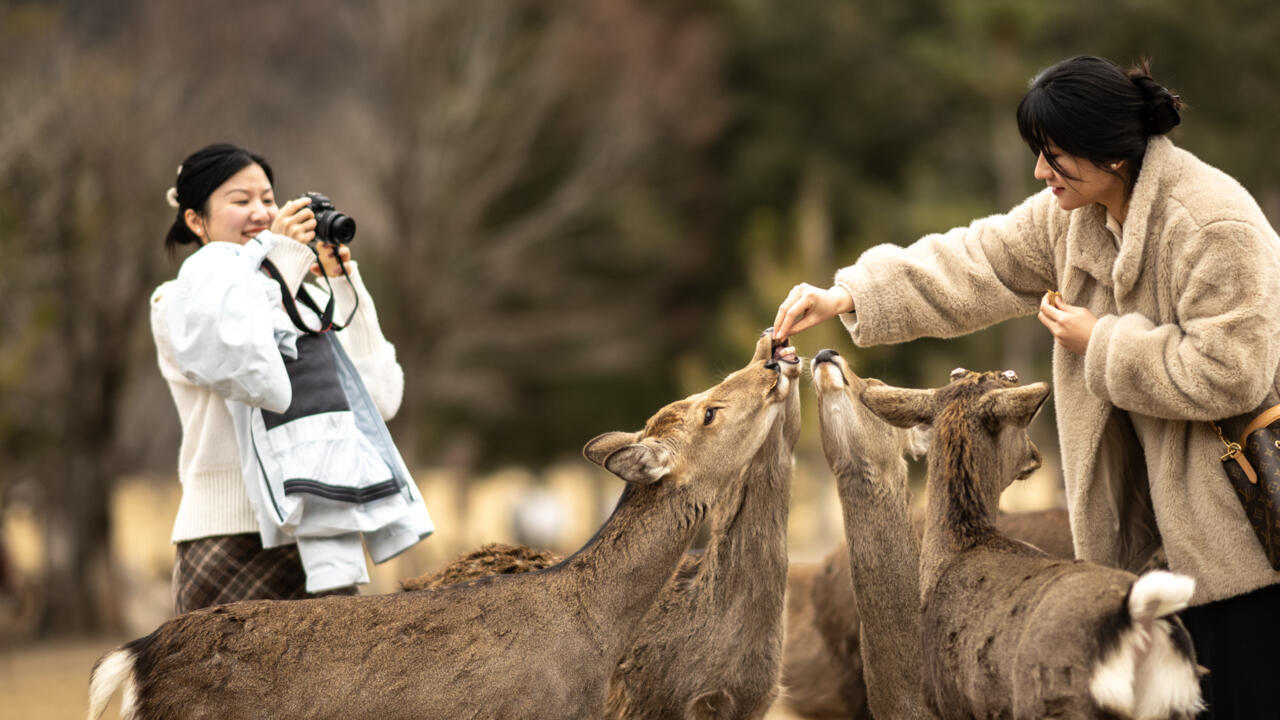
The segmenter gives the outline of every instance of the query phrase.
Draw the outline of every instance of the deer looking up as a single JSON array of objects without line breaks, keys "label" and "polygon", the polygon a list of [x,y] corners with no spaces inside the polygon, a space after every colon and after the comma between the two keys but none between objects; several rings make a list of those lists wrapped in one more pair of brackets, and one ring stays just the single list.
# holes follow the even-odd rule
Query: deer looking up
[{"label": "deer looking up", "polygon": [[1193,593],[1194,580],[1161,570],[1142,575],[1079,561],[1055,560],[1034,547],[1002,535],[995,527],[996,503],[1008,477],[1029,475],[1039,460],[1026,428],[1050,392],[1045,382],[1019,387],[1014,373],[973,373],[957,368],[948,386],[930,391],[868,386],[861,398],[870,409],[899,428],[931,423],[935,432],[929,458],[926,517],[920,567],[924,692],[928,707],[941,718],[1183,718],[1193,716],[1201,707],[1197,670],[1188,634],[1173,613],[1185,606]]},{"label": "deer looking up", "polygon": [[868,707],[877,720],[911,719],[925,716],[920,677],[918,542],[911,525],[908,508],[908,471],[904,453],[922,454],[927,447],[922,428],[904,429],[892,426],[870,412],[859,399],[870,382],[857,376],[843,358],[833,350],[822,350],[812,361],[812,379],[819,402],[821,441],[828,464],[836,478],[842,510],[853,591],[861,621],[860,644]]},{"label": "deer looking up", "polygon": [[124,685],[122,715],[127,718],[256,718],[264,716],[322,718],[494,717],[509,718],[594,717],[602,711],[608,679],[619,663],[643,617],[676,568],[709,509],[741,494],[742,470],[785,419],[796,375],[767,353],[708,390],[660,409],[638,433],[605,433],[586,444],[584,455],[628,483],[612,515],[582,549],[554,567],[531,573],[495,576],[433,590],[358,597],[331,597],[287,602],[247,601],[198,610],[170,620],[151,634],[111,651],[96,663],[90,678],[90,718],[98,718],[117,686]]},{"label": "deer looking up", "polygon": [[[641,629],[610,679],[605,718],[762,718],[776,696],[782,656],[784,598],[787,584],[787,527],[794,449],[800,433],[799,382],[793,382],[783,410],[784,422],[778,423],[742,472],[742,479],[711,512],[709,540],[704,554],[688,556],[677,575],[669,581],[641,623]],[[770,328],[758,340],[756,358],[771,354],[783,363],[783,373],[797,379],[801,367],[793,349],[774,345]]]}]

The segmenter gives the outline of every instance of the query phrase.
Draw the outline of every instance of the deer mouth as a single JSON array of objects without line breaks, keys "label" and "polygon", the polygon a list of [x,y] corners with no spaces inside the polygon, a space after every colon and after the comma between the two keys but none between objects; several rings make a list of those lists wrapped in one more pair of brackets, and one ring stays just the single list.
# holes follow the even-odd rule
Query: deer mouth
[{"label": "deer mouth", "polygon": [[798,365],[799,359],[797,352],[794,347],[786,344],[786,340],[776,341],[772,341],[771,355],[773,359],[787,364]]},{"label": "deer mouth", "polygon": [[814,357],[811,367],[811,373],[816,388],[820,393],[824,393],[846,388],[851,386],[845,362],[835,350],[824,349]]}]

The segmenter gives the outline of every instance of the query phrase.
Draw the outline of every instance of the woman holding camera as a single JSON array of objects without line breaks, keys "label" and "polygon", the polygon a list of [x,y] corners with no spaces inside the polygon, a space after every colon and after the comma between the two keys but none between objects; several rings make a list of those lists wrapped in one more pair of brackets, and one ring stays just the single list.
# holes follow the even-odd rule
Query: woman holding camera
[{"label": "woman holding camera", "polygon": [[1035,314],[1052,334],[1055,402],[1068,505],[1077,557],[1137,572],[1162,545],[1171,569],[1196,579],[1193,606],[1182,613],[1200,663],[1211,671],[1203,682],[1209,717],[1275,717],[1277,704],[1266,678],[1280,677],[1280,572],[1269,563],[1219,459],[1224,450],[1211,422],[1230,418],[1228,437],[1237,437],[1247,419],[1280,402],[1280,240],[1253,198],[1234,179],[1176,146],[1165,135],[1179,123],[1180,99],[1152,79],[1145,65],[1127,72],[1101,57],[1077,57],[1055,64],[1036,77],[1017,110],[1018,127],[1036,158],[1034,176],[1048,186],[1010,211],[901,247],[884,245],[870,249],[853,265],[837,272],[832,288],[797,285],[779,307],[773,327],[785,338],[838,314],[858,345],[904,342],[922,336],[955,337],[1013,317]]},{"label": "woman holding camera", "polygon": [[[167,200],[178,211],[164,242],[171,254],[180,244],[198,247],[184,262],[177,278],[158,287],[151,297],[151,319],[160,370],[171,390],[183,429],[178,472],[183,491],[171,539],[178,547],[173,579],[176,611],[180,613],[213,604],[249,599],[291,599],[305,597],[318,578],[309,578],[297,543],[267,531],[255,476],[263,466],[246,428],[252,411],[277,418],[302,404],[289,367],[299,335],[284,311],[284,305],[314,297],[322,306],[330,296],[307,278],[332,280],[333,317],[351,319],[337,339],[359,374],[352,384],[384,420],[393,416],[400,405],[404,380],[392,345],[383,337],[372,302],[346,244],[315,243],[316,219],[305,196],[276,206],[271,167],[263,157],[229,144],[213,144],[194,153],[183,162]],[[324,593],[356,594],[354,583],[367,580],[361,555],[359,568],[345,567],[337,573],[326,571]],[[262,271],[268,267],[276,272],[274,280]],[[322,568],[329,560],[321,557],[314,565]]]}]

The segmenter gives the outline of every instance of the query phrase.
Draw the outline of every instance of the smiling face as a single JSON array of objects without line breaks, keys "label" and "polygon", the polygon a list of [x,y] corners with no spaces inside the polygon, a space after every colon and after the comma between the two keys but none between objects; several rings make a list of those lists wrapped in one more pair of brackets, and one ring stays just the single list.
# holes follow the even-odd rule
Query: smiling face
[{"label": "smiling face", "polygon": [[1043,181],[1049,186],[1062,209],[1069,211],[1095,203],[1100,203],[1107,207],[1111,215],[1122,221],[1127,201],[1127,191],[1123,177],[1098,166],[1090,160],[1063,152],[1058,146],[1051,144],[1037,156],[1034,174],[1035,178]]},{"label": "smiling face", "polygon": [[251,163],[232,176],[210,194],[203,214],[191,209],[186,210],[184,218],[189,228],[200,238],[202,243],[215,242],[227,242],[243,244],[270,226],[278,211],[271,183],[262,167],[255,163]]}]

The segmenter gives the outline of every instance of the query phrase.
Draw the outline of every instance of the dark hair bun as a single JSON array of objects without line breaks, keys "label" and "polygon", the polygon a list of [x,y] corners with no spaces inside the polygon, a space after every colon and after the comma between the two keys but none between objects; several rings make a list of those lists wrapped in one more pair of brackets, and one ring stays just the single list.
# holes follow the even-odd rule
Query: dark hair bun
[{"label": "dark hair bun", "polygon": [[1148,135],[1164,135],[1180,124],[1181,119],[1179,111],[1183,104],[1180,96],[1173,93],[1150,77],[1144,66],[1131,76],[1132,82],[1138,87],[1146,101],[1145,113],[1146,117],[1146,131]]}]

